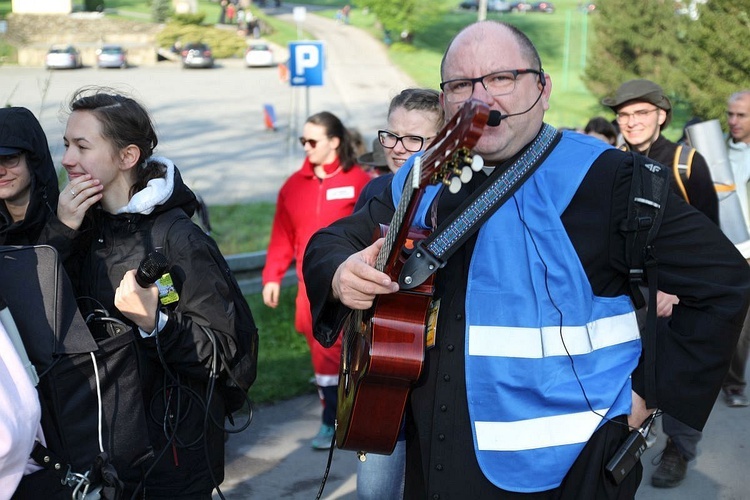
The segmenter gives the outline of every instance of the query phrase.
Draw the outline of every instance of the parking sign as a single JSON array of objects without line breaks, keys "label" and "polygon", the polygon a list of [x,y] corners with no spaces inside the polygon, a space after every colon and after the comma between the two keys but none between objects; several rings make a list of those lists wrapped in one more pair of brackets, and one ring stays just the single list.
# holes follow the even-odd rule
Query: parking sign
[{"label": "parking sign", "polygon": [[319,41],[298,41],[289,43],[289,50],[290,54],[289,65],[289,80],[292,86],[323,86],[323,80],[324,54],[323,47],[323,43]]}]

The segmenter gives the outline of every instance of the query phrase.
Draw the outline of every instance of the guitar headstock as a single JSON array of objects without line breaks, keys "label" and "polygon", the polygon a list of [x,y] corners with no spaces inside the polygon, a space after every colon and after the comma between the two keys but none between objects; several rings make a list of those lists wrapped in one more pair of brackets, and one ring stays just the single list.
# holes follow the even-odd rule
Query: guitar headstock
[{"label": "guitar headstock", "polygon": [[484,164],[480,156],[471,157],[471,150],[476,144],[481,136],[485,125],[489,117],[489,107],[485,104],[475,100],[468,100],[452,118],[438,133],[430,146],[420,158],[421,169],[419,183],[419,189],[429,185],[441,183],[448,185],[452,193],[458,192],[462,184],[470,180],[473,172],[481,169]]}]

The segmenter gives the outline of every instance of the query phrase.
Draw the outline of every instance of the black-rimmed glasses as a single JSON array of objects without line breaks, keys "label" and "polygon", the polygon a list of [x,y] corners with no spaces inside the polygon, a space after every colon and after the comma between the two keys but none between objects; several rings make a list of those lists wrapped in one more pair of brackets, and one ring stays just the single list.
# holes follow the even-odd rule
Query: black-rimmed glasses
[{"label": "black-rimmed glasses", "polygon": [[317,144],[320,141],[313,139],[308,139],[303,137],[299,137],[300,144],[304,147],[308,142],[310,144],[311,148],[315,148]]},{"label": "black-rimmed glasses", "polygon": [[4,168],[14,168],[18,166],[20,162],[20,159],[23,153],[19,152],[14,154],[8,155],[0,155],[0,165]]},{"label": "black-rimmed glasses", "polygon": [[425,143],[425,141],[431,139],[432,137],[427,138],[416,135],[411,135],[399,136],[386,130],[378,130],[378,137],[379,141],[384,148],[393,149],[397,144],[400,141],[405,150],[409,152],[417,152],[421,151]]},{"label": "black-rimmed glasses", "polygon": [[520,69],[499,71],[475,78],[466,78],[449,80],[440,83],[440,87],[449,102],[457,103],[465,101],[469,99],[473,93],[476,84],[481,83],[484,89],[492,96],[500,96],[510,94],[515,90],[517,76],[529,73],[541,76],[543,71],[528,69]]}]

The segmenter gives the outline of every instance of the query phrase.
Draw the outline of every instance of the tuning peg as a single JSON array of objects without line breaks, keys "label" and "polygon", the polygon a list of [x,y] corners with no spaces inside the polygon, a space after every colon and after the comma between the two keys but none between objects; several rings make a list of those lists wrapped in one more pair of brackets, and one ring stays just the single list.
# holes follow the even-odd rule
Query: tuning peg
[{"label": "tuning peg", "polygon": [[464,166],[461,171],[460,177],[460,181],[465,184],[469,182],[472,178],[473,177],[473,173],[472,169],[468,166]]},{"label": "tuning peg", "polygon": [[461,188],[462,184],[461,180],[456,177],[452,177],[449,184],[449,189],[450,193],[455,194],[459,192]]},{"label": "tuning peg", "polygon": [[475,172],[479,172],[484,166],[484,162],[483,158],[479,155],[474,155],[471,161],[471,169]]}]

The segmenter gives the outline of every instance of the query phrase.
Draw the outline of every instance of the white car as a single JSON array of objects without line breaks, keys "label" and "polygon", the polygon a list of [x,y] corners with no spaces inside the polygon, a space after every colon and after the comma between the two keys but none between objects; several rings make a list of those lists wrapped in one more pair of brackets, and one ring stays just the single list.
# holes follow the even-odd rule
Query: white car
[{"label": "white car", "polygon": [[254,44],[249,46],[245,54],[245,62],[247,67],[266,67],[275,65],[273,52],[268,44]]},{"label": "white car", "polygon": [[77,48],[71,45],[53,45],[48,51],[45,58],[45,67],[48,69],[75,69],[83,67],[80,53]]}]

